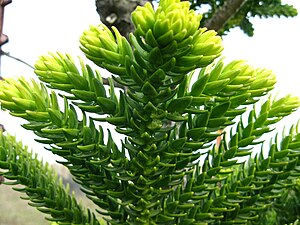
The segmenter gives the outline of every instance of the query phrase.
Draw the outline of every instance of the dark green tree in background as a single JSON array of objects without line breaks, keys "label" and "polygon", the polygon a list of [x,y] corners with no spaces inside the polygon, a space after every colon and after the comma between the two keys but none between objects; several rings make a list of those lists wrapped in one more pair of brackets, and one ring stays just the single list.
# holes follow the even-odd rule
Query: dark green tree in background
[{"label": "dark green tree in background", "polygon": [[232,28],[239,27],[246,35],[250,36],[254,36],[254,28],[251,22],[251,18],[257,17],[262,18],[283,17],[293,17],[297,15],[297,10],[291,5],[283,4],[281,0],[216,0],[198,0],[194,1],[191,1],[193,9],[201,8],[202,6],[207,5],[209,10],[204,13],[203,26],[212,29],[216,30],[220,35],[228,33]]},{"label": "dark green tree in background", "polygon": [[299,180],[294,180],[292,186],[284,191],[281,196],[281,197],[276,200],[272,206],[267,210],[260,213],[261,218],[262,218],[260,223],[256,223],[256,224],[263,225],[270,225],[293,224],[294,221],[297,221],[296,224],[299,224],[300,216],[300,184]]}]

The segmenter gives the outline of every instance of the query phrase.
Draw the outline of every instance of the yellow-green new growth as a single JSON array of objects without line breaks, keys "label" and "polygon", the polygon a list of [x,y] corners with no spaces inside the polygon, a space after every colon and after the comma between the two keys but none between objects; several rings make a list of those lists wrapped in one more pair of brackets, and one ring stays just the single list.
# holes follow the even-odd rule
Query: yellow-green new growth
[{"label": "yellow-green new growth", "polygon": [[[98,65],[101,66],[109,65],[113,65],[117,66],[124,65],[125,61],[125,55],[132,57],[132,51],[131,47],[126,38],[122,36],[117,29],[113,27],[114,35],[103,23],[98,26],[90,26],[90,29],[85,31],[84,32],[80,39],[81,46],[81,50],[85,53],[87,57]],[[120,73],[125,73],[120,66]]]},{"label": "yellow-green new growth", "polygon": [[[198,14],[193,10],[189,10],[189,1],[165,0],[159,2],[158,10],[154,11],[150,3],[145,4],[143,7],[139,6],[132,14],[132,19],[136,28],[135,35],[138,38],[143,36],[142,41],[149,49],[157,47],[164,48],[163,52],[172,56],[176,56],[178,66],[195,67],[203,67],[207,65],[220,55],[223,49],[221,39],[215,31],[206,31],[206,28],[200,28],[200,22],[202,18],[202,15]],[[175,54],[177,51],[183,51],[182,57]]]},{"label": "yellow-green new growth", "polygon": [[0,82],[0,102],[2,107],[9,110],[12,115],[20,117],[27,119],[34,118],[41,121],[44,121],[48,119],[47,114],[48,116],[47,109],[50,105],[50,101],[46,90],[44,85],[38,83],[32,79],[31,82],[27,82],[24,77],[23,77],[18,80],[11,79],[7,79],[4,81]]},{"label": "yellow-green new growth", "polygon": [[[202,16],[202,15],[196,13],[192,10],[189,10],[189,2],[185,1],[181,2],[172,0],[170,1],[161,1],[158,8],[156,12],[153,9],[150,3],[146,3],[143,7],[139,6],[132,14],[132,19],[134,24],[136,28],[136,33],[142,36],[145,36],[149,30],[152,30],[154,37],[158,39],[158,44],[165,45],[174,40],[181,41],[186,38],[194,34],[198,30]],[[168,36],[171,39],[167,39]]]},{"label": "yellow-green new growth", "polygon": [[[144,70],[151,74],[145,74],[145,77],[149,77],[158,69],[162,69],[170,76],[183,76],[194,69],[204,67],[208,65],[215,59],[220,56],[223,49],[222,41],[215,31],[209,31],[205,28],[200,28],[200,23],[202,16],[189,9],[189,2],[183,1],[160,1],[157,11],[155,11],[150,3],[138,7],[132,14],[132,21],[136,28],[135,32],[130,35],[130,42],[124,37],[113,27],[114,35],[103,23],[97,27],[91,26],[90,29],[84,32],[80,39],[81,47],[86,56],[100,66],[119,76],[137,77],[135,81],[144,80],[142,73],[146,73]],[[141,79],[133,74],[138,73]],[[134,68],[129,66],[133,64]]]}]

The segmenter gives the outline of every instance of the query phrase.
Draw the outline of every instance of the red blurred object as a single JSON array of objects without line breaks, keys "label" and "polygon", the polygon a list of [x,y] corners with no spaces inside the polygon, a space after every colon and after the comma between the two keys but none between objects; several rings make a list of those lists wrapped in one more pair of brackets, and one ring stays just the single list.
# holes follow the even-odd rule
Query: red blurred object
[{"label": "red blurred object", "polygon": [[0,176],[0,186],[5,180],[6,179],[2,176]]}]

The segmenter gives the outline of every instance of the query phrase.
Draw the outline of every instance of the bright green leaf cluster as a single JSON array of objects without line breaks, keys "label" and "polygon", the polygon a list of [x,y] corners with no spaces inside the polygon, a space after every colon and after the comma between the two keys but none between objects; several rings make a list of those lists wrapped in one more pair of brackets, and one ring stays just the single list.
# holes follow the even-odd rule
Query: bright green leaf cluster
[{"label": "bright green leaf cluster", "polygon": [[157,45],[165,46],[169,44],[174,40],[180,43],[180,42],[189,37],[194,35],[198,29],[202,16],[189,9],[189,2],[171,1],[167,1],[161,2],[156,12],[155,13],[150,3],[145,4],[145,6],[137,8],[132,14],[132,19],[134,24],[136,28],[135,32],[142,36],[150,35],[157,39],[157,43],[153,42],[155,48]]},{"label": "bright green leaf cluster", "polygon": [[256,69],[244,62],[245,61],[237,60],[233,61],[226,65],[224,63],[221,59],[214,67],[208,69],[206,68],[202,69],[199,74],[198,79],[193,85],[190,93],[192,96],[209,95],[216,95],[222,97],[234,97],[240,96],[241,99],[243,95],[245,102],[247,99],[247,103],[251,103],[255,102],[256,97],[264,95],[269,91],[273,89],[276,82],[276,77],[274,73],[270,70],[259,68]]},{"label": "bright green leaf cluster", "polygon": [[27,82],[24,78],[20,78],[18,81],[11,79],[6,79],[5,82],[1,82],[1,89],[0,93],[1,97],[1,106],[9,110],[12,115],[24,118],[28,120],[34,120],[38,123],[41,122],[41,124],[48,122],[48,115],[47,111],[49,107],[57,107],[57,100],[49,97],[46,89],[43,84],[39,84],[32,79],[31,82]]},{"label": "bright green leaf cluster", "polygon": [[204,28],[199,28],[201,16],[196,14],[193,10],[189,10],[189,2],[171,1],[161,1],[158,8],[155,12],[150,3],[142,7],[138,7],[132,14],[132,20],[136,27],[135,33],[130,35],[131,44],[134,46],[133,51],[128,41],[125,38],[120,36],[119,32],[114,28],[115,37],[109,29],[102,24],[98,27],[92,27],[84,33],[80,40],[83,50],[89,59],[113,73],[122,77],[122,81],[117,80],[127,86],[142,85],[147,79],[155,89],[155,83],[159,82],[166,85],[172,83],[176,84],[185,75],[196,68],[207,66],[209,64],[220,55],[223,48],[220,37],[213,31],[208,31]]}]

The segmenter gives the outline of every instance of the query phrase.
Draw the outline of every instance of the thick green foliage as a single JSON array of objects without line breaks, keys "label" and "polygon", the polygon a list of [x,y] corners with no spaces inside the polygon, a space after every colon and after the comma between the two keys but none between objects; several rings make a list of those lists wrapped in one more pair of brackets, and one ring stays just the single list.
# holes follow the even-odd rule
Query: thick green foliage
[{"label": "thick green foliage", "polygon": [[[255,104],[259,99],[273,89],[276,79],[272,71],[252,67],[245,62],[237,60],[227,64],[221,59],[215,60],[221,55],[222,47],[221,38],[214,32],[199,28],[201,17],[189,8],[189,3],[176,0],[162,0],[157,10],[153,10],[150,4],[137,8],[131,16],[136,29],[128,42],[115,28],[113,34],[105,25],[91,26],[80,38],[81,48],[88,58],[97,65],[113,73],[108,90],[104,85],[101,76],[82,61],[77,66],[71,56],[58,53],[41,56],[35,65],[35,73],[49,88],[59,90],[65,106],[60,106],[57,94],[53,91],[49,94],[44,84],[34,81],[7,79],[0,83],[0,100],[2,108],[10,111],[11,115],[23,118],[29,122],[22,127],[32,131],[41,138],[36,141],[49,145],[48,149],[64,159],[61,163],[67,167],[82,190],[99,207],[98,212],[106,218],[108,224],[191,224],[195,225],[212,224],[247,224],[260,220],[258,212],[269,208],[291,184],[291,180],[300,176],[298,159],[300,155],[298,130],[291,129],[290,133],[283,135],[282,141],[272,140],[267,154],[260,153],[250,158],[253,147],[263,142],[262,136],[274,129],[273,125],[296,110],[300,104],[299,98],[288,96],[279,99],[270,97],[262,103]],[[6,177],[24,185],[32,205],[50,214],[58,224],[98,224],[92,214],[83,212],[72,197],[65,194],[61,185],[55,185],[55,179],[40,163],[23,152],[9,135],[1,135],[0,166],[5,171],[0,173]],[[104,121],[114,126],[116,132],[125,136],[120,147],[114,141],[119,138],[103,130]],[[252,111],[245,110],[252,104]]]},{"label": "thick green foliage", "polygon": [[[225,34],[232,28],[239,27],[243,32],[249,36],[254,36],[254,28],[252,23],[251,18],[255,17],[266,18],[278,16],[279,17],[283,16],[286,17],[293,17],[298,14],[296,9],[291,5],[283,4],[281,0],[249,0],[244,2],[245,3],[238,11],[234,16],[232,16],[219,33],[220,35]],[[203,15],[203,24],[207,20],[211,19],[212,17],[217,11],[227,1],[223,0],[190,0],[192,9],[204,8],[203,7],[208,9]]]},{"label": "thick green foliage", "polygon": [[13,182],[5,182],[9,185],[23,185],[24,187],[12,188],[15,190],[26,194],[28,196],[22,198],[29,201],[29,205],[36,208],[40,211],[49,215],[48,220],[53,221],[62,221],[68,224],[84,224],[99,225],[99,223],[94,215],[89,211],[85,212],[82,208],[76,201],[75,196],[69,196],[69,187],[64,187],[61,180],[58,180],[57,173],[56,175],[46,162],[45,166],[32,153],[28,152],[28,149],[23,147],[21,143],[17,142],[14,137],[0,133],[0,167],[5,170],[0,173]]},{"label": "thick green foliage", "polygon": [[252,223],[255,224],[271,225],[292,224],[299,224],[300,214],[300,201],[299,203],[300,195],[300,191],[299,180],[295,180],[294,179],[293,184],[290,188],[284,190],[280,198],[276,199],[274,203],[267,211],[263,211],[260,215],[262,219],[260,223]]}]

